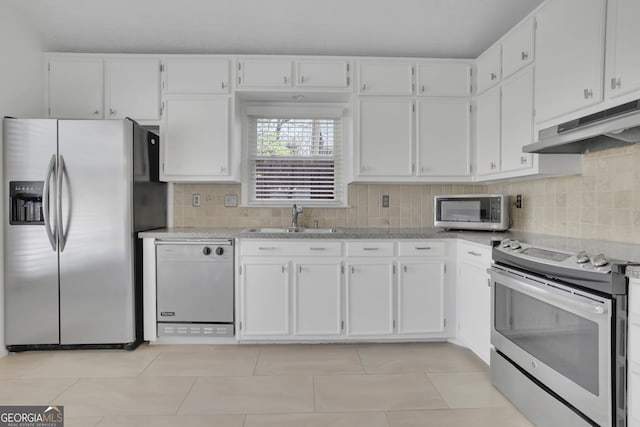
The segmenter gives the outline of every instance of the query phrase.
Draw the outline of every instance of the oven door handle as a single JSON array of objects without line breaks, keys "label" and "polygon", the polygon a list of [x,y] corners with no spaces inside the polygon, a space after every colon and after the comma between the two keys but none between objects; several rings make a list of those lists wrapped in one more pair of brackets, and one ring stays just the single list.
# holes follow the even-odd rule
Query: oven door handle
[{"label": "oven door handle", "polygon": [[[562,307],[591,319],[595,320],[601,316],[610,312],[610,302],[587,301],[583,301],[581,295],[575,294],[558,287],[556,288],[551,284],[539,283],[533,282],[528,278],[506,271],[490,268],[489,271],[492,276],[500,276],[509,280],[500,282],[500,284],[533,297]],[[497,280],[492,279],[492,284]]]}]

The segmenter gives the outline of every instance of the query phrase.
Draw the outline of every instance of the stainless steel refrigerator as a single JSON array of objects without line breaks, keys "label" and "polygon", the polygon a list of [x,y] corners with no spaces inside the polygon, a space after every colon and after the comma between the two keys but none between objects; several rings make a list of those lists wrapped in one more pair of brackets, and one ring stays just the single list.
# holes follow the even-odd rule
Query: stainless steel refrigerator
[{"label": "stainless steel refrigerator", "polygon": [[4,140],[5,238],[5,343],[10,351],[53,348],[95,347],[106,348],[134,348],[142,339],[142,293],[141,244],[136,235],[138,231],[166,226],[166,185],[158,180],[159,137],[131,120],[70,120],[5,118],[3,122]]}]

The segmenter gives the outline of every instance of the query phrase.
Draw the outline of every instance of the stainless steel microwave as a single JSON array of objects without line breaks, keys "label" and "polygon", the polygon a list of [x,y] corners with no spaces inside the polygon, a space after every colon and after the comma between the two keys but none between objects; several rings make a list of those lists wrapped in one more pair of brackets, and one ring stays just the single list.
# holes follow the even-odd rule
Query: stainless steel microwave
[{"label": "stainless steel microwave", "polygon": [[434,197],[434,226],[449,229],[474,230],[493,230],[498,231],[507,230],[510,226],[508,200],[508,195],[501,195],[475,194],[473,195],[443,195]]}]

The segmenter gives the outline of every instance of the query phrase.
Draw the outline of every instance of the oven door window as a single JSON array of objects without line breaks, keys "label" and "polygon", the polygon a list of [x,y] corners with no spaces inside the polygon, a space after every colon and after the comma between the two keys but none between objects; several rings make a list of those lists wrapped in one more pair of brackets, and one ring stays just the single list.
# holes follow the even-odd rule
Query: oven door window
[{"label": "oven door window", "polygon": [[496,331],[528,353],[595,395],[599,395],[599,327],[597,323],[495,282],[494,325]]}]

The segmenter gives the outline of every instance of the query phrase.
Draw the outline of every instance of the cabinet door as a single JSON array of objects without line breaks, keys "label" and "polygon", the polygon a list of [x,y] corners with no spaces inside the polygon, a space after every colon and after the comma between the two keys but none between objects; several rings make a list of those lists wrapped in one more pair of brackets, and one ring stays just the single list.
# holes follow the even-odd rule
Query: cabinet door
[{"label": "cabinet door", "polygon": [[494,45],[482,54],[478,59],[476,63],[477,71],[477,93],[481,93],[498,83],[501,78],[501,49],[500,45]]},{"label": "cabinet door", "polygon": [[359,175],[387,177],[396,176],[411,176],[413,171],[412,155],[413,137],[413,101],[409,99],[361,99],[359,105]]},{"label": "cabinet door", "polygon": [[358,67],[359,73],[359,93],[366,95],[409,95],[413,94],[413,77],[414,69],[412,63],[397,62],[361,62]]},{"label": "cabinet door", "polygon": [[240,301],[241,336],[283,336],[289,334],[289,263],[285,261],[279,262],[275,260],[269,263],[248,262],[242,263]]},{"label": "cabinet door", "polygon": [[105,117],[111,119],[120,119],[128,117],[138,120],[158,120],[160,113],[160,61],[156,58],[117,58],[106,60],[106,112]]},{"label": "cabinet door", "polygon": [[454,62],[453,63],[441,62],[436,63],[418,64],[418,94],[422,96],[470,96],[471,80],[471,64]]},{"label": "cabinet door", "polygon": [[338,60],[334,61],[320,61],[306,60],[304,61],[296,61],[296,86],[310,88],[347,88],[349,85],[348,73],[349,69],[349,65],[347,61]]},{"label": "cabinet door", "polygon": [[604,28],[605,4],[604,0],[554,0],[547,3],[537,14],[535,84],[535,98],[536,122],[540,123],[598,103],[604,98],[602,93],[604,48]]},{"label": "cabinet door", "polygon": [[291,87],[292,81],[292,64],[290,60],[250,59],[246,59],[238,62],[238,74],[239,78],[238,85],[241,88],[284,88]]},{"label": "cabinet door", "polygon": [[502,90],[501,150],[502,154],[501,163],[501,171],[508,171],[526,169],[532,167],[533,154],[522,152],[522,146],[532,143],[533,139],[533,69],[529,68],[507,80],[503,81]]},{"label": "cabinet door", "polygon": [[607,16],[607,50],[605,89],[608,97],[612,98],[635,91],[640,90],[640,52],[638,48],[638,42],[640,38],[640,26],[637,19],[640,15],[640,2],[636,0],[609,0]]},{"label": "cabinet door", "polygon": [[204,58],[200,57],[186,58],[174,58],[166,59],[163,64],[164,74],[164,92],[170,94],[204,94],[229,93],[230,61],[226,59]]},{"label": "cabinet door", "polygon": [[491,289],[489,285],[489,276],[486,272],[486,268],[473,264],[461,262],[459,269],[458,303],[459,323],[459,334],[462,341],[475,353],[487,363],[489,363],[490,343],[490,305]]},{"label": "cabinet door", "polygon": [[394,329],[393,310],[393,263],[381,260],[377,264],[354,263],[347,265],[346,300],[346,314],[347,319],[346,335],[351,336],[384,335],[392,334]]},{"label": "cabinet door", "polygon": [[164,179],[179,181],[184,180],[191,181],[210,180],[229,175],[229,121],[230,99],[224,96],[180,96],[174,95],[165,97],[165,108],[162,125],[163,171]]},{"label": "cabinet door", "polygon": [[399,262],[399,271],[397,301],[398,325],[398,334],[420,334],[444,332],[444,263],[437,261],[431,262]]},{"label": "cabinet door", "polygon": [[309,335],[319,335],[324,336],[341,334],[342,327],[341,292],[341,265],[339,261],[328,261],[324,262],[301,262],[295,264],[295,277],[293,289],[293,294],[294,335],[302,336]]},{"label": "cabinet door", "polygon": [[64,119],[100,119],[104,117],[103,112],[104,103],[103,96],[104,87],[103,68],[103,60],[98,58],[86,57],[82,58],[51,58],[49,62],[48,82],[49,98],[49,117]]},{"label": "cabinet door", "polygon": [[500,87],[497,87],[476,98],[476,156],[477,174],[480,175],[492,174],[500,171],[500,146],[501,142],[500,137]]},{"label": "cabinet door", "polygon": [[533,61],[534,57],[534,23],[533,19],[529,19],[517,28],[507,37],[502,41],[502,78],[504,79]]},{"label": "cabinet door", "polygon": [[470,172],[470,104],[468,100],[418,100],[417,144],[418,170],[418,176],[468,176]]}]

